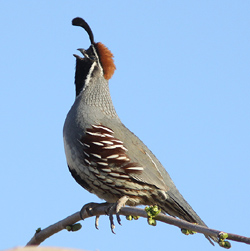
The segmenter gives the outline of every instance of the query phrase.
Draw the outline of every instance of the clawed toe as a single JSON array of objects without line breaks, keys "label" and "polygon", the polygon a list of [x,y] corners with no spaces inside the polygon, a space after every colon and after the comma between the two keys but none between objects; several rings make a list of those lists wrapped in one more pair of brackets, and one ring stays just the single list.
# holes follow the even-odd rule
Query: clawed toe
[{"label": "clawed toe", "polygon": [[116,214],[116,218],[119,225],[121,225],[121,219],[119,215],[119,210],[120,212],[121,207],[125,206],[126,202],[127,202],[128,198],[127,196],[125,196],[121,197],[116,203],[111,204],[111,206],[108,210],[108,212],[107,214],[109,215],[110,225],[112,233],[116,234],[115,233],[114,230],[115,226],[113,218],[113,214]]},{"label": "clawed toe", "polygon": [[[93,216],[92,210],[96,207],[100,206],[104,206],[102,205],[107,203],[96,203],[93,202],[89,203],[83,206],[81,210],[80,211],[80,217],[83,221],[85,217],[86,218],[85,216],[84,218],[84,214],[87,214],[89,216]],[[95,219],[95,228],[99,230],[98,226],[99,224],[99,220],[100,216],[98,214]]]},{"label": "clawed toe", "polygon": [[95,227],[98,231],[99,230],[98,226],[99,224],[99,220],[100,216],[98,216],[100,215],[96,216],[95,221]]},{"label": "clawed toe", "polygon": [[[87,216],[93,216],[92,210],[97,207],[103,206],[104,205],[109,206],[107,209],[106,213],[109,217],[110,223],[111,232],[115,234],[114,230],[115,226],[114,222],[113,213],[114,215],[115,213],[118,224],[121,225],[121,219],[119,215],[119,210],[120,212],[121,207],[125,206],[126,202],[127,202],[128,198],[127,196],[123,196],[115,203],[100,203],[102,204],[94,203],[89,203],[83,206],[81,210],[80,211],[80,217],[82,220],[86,218],[86,215],[84,214],[87,214]],[[100,215],[97,215],[95,221],[95,226],[97,230],[98,228]]]}]

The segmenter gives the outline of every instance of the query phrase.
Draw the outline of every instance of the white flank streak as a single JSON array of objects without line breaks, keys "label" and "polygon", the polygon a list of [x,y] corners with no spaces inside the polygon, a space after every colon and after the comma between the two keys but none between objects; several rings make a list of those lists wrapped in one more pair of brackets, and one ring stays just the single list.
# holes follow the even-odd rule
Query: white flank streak
[{"label": "white flank streak", "polygon": [[105,158],[109,159],[113,159],[119,157],[119,155],[117,154],[113,154],[115,155],[111,155]]},{"label": "white flank streak", "polygon": [[114,177],[120,177],[120,174],[116,173],[110,173],[109,175],[113,176]]},{"label": "white flank streak", "polygon": [[111,149],[115,149],[117,147],[114,145],[110,146],[107,146],[102,148],[110,150]]},{"label": "white flank streak", "polygon": [[121,148],[126,151],[128,151],[128,149],[123,146]]},{"label": "white flank streak", "polygon": [[101,155],[96,154],[92,153],[90,153],[91,155],[97,158],[101,159]]},{"label": "white flank streak", "polygon": [[76,140],[82,145],[84,145],[80,140]]},{"label": "white flank streak", "polygon": [[121,156],[116,159],[120,160],[126,160],[128,158],[125,156]]},{"label": "white flank streak", "polygon": [[89,148],[91,146],[85,143],[83,145]]},{"label": "white flank streak", "polygon": [[99,142],[91,142],[94,144],[99,146],[103,146],[105,145]]},{"label": "white flank streak", "polygon": [[163,178],[160,171],[157,166],[156,164],[148,153],[145,151],[146,154],[150,159],[154,165],[156,169],[157,169],[161,176]]},{"label": "white flank streak", "polygon": [[109,137],[114,138],[114,136],[109,134],[105,134],[107,133],[103,134],[104,136],[102,137]]},{"label": "white flank streak", "polygon": [[89,161],[86,159],[84,159],[86,163],[90,165],[91,164],[90,161]]},{"label": "white flank streak", "polygon": [[129,178],[129,176],[127,175],[120,175],[121,178]]},{"label": "white flank streak", "polygon": [[124,146],[120,144],[119,145],[115,145],[116,148],[122,148]]},{"label": "white flank streak", "polygon": [[88,157],[90,157],[90,155],[84,151],[84,154]]},{"label": "white flank streak", "polygon": [[108,163],[102,162],[97,162],[97,164],[105,166],[108,166]]},{"label": "white flank streak", "polygon": [[91,125],[95,128],[99,128],[104,130],[110,133],[114,133],[112,132],[114,131],[106,127],[99,125]]},{"label": "white flank streak", "polygon": [[123,142],[119,140],[115,140],[115,139],[112,141],[118,143],[123,144]]},{"label": "white flank streak", "polygon": [[97,133],[86,131],[86,135],[87,134],[94,136],[105,137],[103,134],[99,133]]},{"label": "white flank streak", "polygon": [[142,167],[129,167],[125,169],[134,170],[143,171],[144,168]]},{"label": "white flank streak", "polygon": [[109,141],[101,141],[102,143],[110,145],[113,145],[113,142]]},{"label": "white flank streak", "polygon": [[104,169],[100,169],[104,172],[106,172],[110,173],[111,171],[112,170],[108,169],[102,168]]}]

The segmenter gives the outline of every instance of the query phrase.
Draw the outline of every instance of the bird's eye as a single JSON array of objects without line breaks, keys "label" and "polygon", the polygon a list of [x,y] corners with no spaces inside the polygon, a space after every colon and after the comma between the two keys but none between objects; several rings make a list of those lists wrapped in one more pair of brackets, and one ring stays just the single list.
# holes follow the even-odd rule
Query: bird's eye
[{"label": "bird's eye", "polygon": [[94,61],[96,60],[96,56],[95,55],[91,55],[88,57]]}]

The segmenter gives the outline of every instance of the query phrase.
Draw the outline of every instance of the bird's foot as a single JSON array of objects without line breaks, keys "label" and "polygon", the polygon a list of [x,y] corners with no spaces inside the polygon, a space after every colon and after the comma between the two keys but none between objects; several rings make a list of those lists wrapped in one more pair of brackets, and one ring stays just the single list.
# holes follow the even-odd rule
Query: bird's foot
[{"label": "bird's foot", "polygon": [[[121,224],[121,220],[119,214],[121,207],[125,206],[126,202],[127,202],[128,198],[127,196],[123,196],[115,203],[107,203],[109,202],[103,203],[94,203],[92,202],[85,205],[84,205],[80,211],[80,216],[82,220],[86,218],[86,217],[93,216],[93,215],[92,211],[96,208],[105,206],[107,208],[106,213],[109,216],[111,231],[115,234],[114,230],[115,226],[113,216],[113,214],[115,214],[117,219],[118,224],[122,225]],[[97,215],[95,219],[95,226],[97,230],[98,228],[100,215]]]},{"label": "bird's foot", "polygon": [[[92,202],[90,203],[89,203],[83,206],[81,210],[80,211],[80,217],[83,221],[86,217],[92,216],[93,216],[93,215],[92,211],[97,208],[100,207],[106,206],[111,204],[112,206],[113,204],[105,202],[106,203],[96,203]],[[95,227],[98,231],[99,230],[98,225],[99,227],[99,221],[100,215],[96,215],[95,220]]]},{"label": "bird's foot", "polygon": [[127,202],[128,198],[127,196],[123,196],[115,203],[110,203],[110,206],[107,211],[107,215],[109,215],[110,225],[112,233],[113,233],[115,234],[114,230],[115,226],[113,216],[113,214],[116,214],[117,223],[121,225],[121,219],[119,215],[119,210],[120,212],[121,207],[125,206],[126,202]]}]

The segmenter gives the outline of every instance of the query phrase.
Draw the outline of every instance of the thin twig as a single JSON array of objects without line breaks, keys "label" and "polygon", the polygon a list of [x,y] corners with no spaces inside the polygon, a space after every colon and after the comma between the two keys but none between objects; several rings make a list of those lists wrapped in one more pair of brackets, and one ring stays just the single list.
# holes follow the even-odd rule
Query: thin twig
[{"label": "thin twig", "polygon": [[[72,225],[81,220],[80,212],[76,212],[70,216],[46,228],[35,234],[32,238],[27,244],[26,246],[35,245],[39,245],[45,240],[54,234],[66,228],[66,226]],[[200,233],[211,236],[219,237],[218,236],[222,231],[212,229],[190,223],[186,221],[181,220],[161,213],[155,217],[156,220],[182,228],[191,230]],[[82,215],[82,220],[93,216],[106,215],[109,206],[104,204],[99,204],[101,205],[91,208],[91,215],[85,210]],[[146,211],[140,208],[132,207],[122,207],[118,213],[125,216],[130,215],[134,215],[146,218],[148,217]],[[228,240],[230,240],[250,244],[250,238],[248,237],[238,235],[230,233],[228,233]]]}]

